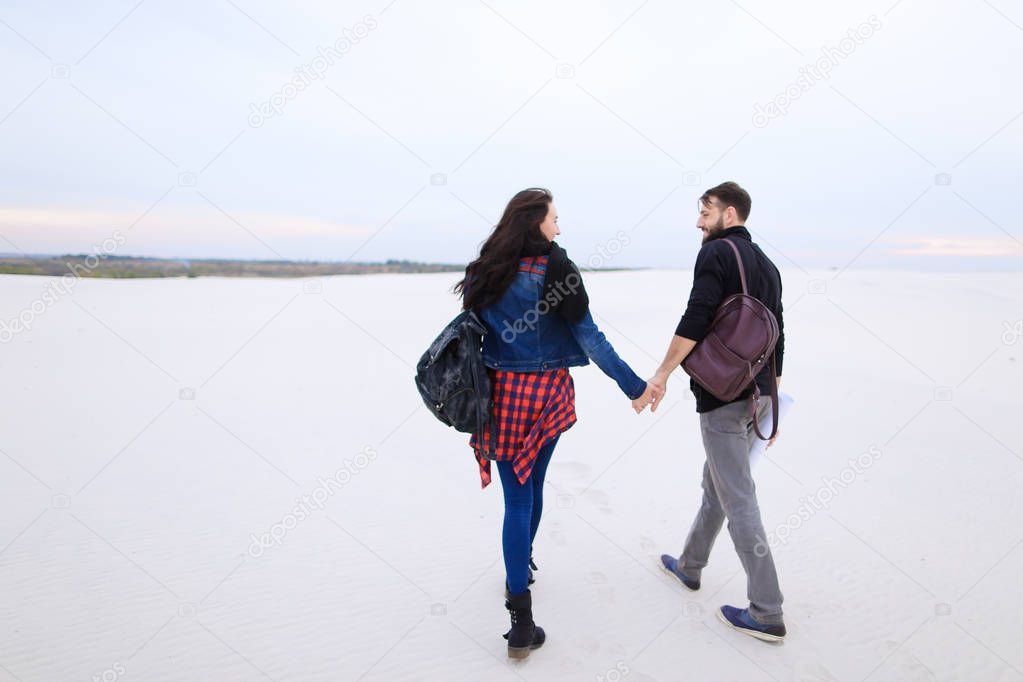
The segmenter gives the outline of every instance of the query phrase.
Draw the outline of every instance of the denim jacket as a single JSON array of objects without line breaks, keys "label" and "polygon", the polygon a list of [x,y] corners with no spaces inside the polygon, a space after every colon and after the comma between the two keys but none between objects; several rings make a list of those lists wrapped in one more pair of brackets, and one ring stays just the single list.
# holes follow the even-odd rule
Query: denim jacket
[{"label": "denim jacket", "polygon": [[545,269],[542,264],[528,258],[522,260],[515,279],[498,302],[480,311],[480,317],[489,329],[483,340],[483,361],[488,368],[519,372],[533,372],[588,365],[591,359],[631,400],[639,397],[646,390],[646,383],[622,360],[597,326],[588,310],[580,322],[571,324],[555,311],[550,310],[547,301],[542,298]]}]

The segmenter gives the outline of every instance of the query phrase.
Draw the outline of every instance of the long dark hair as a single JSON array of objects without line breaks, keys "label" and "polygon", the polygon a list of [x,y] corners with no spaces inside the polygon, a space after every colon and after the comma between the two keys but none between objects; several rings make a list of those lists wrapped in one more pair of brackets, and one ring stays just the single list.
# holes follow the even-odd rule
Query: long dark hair
[{"label": "long dark hair", "polygon": [[464,278],[454,286],[454,293],[463,296],[462,310],[477,310],[496,303],[511,284],[516,275],[520,258],[547,253],[551,244],[541,232],[540,225],[545,219],[553,199],[551,192],[543,188],[531,188],[518,192],[508,203],[500,220],[481,248],[479,257],[466,267]]}]

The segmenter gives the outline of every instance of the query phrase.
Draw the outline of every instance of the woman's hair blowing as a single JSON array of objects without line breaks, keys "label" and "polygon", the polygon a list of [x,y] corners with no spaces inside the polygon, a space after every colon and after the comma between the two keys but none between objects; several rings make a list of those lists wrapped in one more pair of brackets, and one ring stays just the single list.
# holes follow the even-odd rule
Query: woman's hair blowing
[{"label": "woman's hair blowing", "polygon": [[454,286],[454,292],[462,296],[464,310],[479,310],[498,301],[515,278],[518,268],[519,259],[524,256],[545,253],[550,243],[539,229],[547,215],[554,197],[549,190],[541,188],[530,188],[519,192],[508,203],[499,222],[482,246],[478,258],[466,267],[464,278]]}]

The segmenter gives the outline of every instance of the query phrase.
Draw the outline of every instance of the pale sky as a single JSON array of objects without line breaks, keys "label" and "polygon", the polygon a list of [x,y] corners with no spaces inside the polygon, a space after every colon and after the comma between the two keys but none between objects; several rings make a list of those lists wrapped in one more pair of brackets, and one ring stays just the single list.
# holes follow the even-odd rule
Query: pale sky
[{"label": "pale sky", "polygon": [[[0,251],[34,253],[91,252],[117,232],[124,236],[119,255],[465,262],[472,258],[510,196],[526,186],[543,185],[554,191],[563,233],[559,241],[581,265],[598,253],[601,266],[690,267],[699,243],[695,202],[705,188],[731,178],[742,183],[754,197],[749,229],[780,266],[933,269],[1018,269],[1023,259],[1023,227],[1018,217],[1023,141],[1023,8],[1006,0],[835,2],[515,2],[499,0],[270,3],[262,0],[130,0],[93,3],[3,2],[0,13]],[[770,106],[781,94],[788,100],[783,112]],[[309,84],[300,90],[284,87],[299,77]],[[273,99],[278,109],[253,113]]]}]

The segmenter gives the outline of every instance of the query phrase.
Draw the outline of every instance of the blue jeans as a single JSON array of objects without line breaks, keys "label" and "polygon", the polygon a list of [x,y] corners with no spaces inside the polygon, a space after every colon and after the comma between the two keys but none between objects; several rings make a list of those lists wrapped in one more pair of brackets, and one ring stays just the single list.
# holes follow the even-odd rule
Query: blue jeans
[{"label": "blue jeans", "polygon": [[543,504],[543,488],[546,471],[560,434],[540,449],[529,479],[523,484],[518,481],[512,461],[500,461],[496,462],[504,494],[505,509],[502,536],[503,552],[509,593],[520,594],[528,589],[528,569],[531,547],[541,519]]}]

